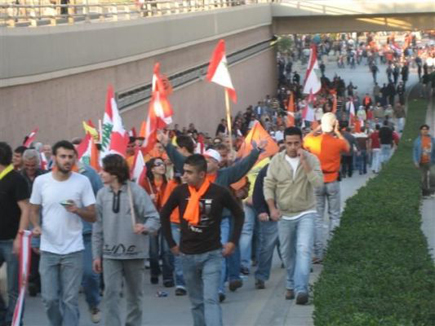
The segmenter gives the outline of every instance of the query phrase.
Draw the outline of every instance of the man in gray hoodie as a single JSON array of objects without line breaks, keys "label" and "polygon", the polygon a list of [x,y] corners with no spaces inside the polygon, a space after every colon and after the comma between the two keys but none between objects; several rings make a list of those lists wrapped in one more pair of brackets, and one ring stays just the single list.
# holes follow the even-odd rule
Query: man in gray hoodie
[{"label": "man in gray hoodie", "polygon": [[[103,159],[103,167],[101,175],[105,187],[98,192],[96,205],[97,209],[97,221],[94,225],[92,234],[93,266],[95,272],[100,273],[104,269],[105,295],[104,326],[119,326],[123,325],[140,326],[142,322],[142,318],[145,258],[148,238],[144,234],[157,232],[160,226],[159,216],[148,194],[138,185],[129,181],[129,169],[127,163],[120,155],[110,154]],[[120,295],[123,278],[126,292],[127,310],[127,322],[122,324],[120,308]]]}]

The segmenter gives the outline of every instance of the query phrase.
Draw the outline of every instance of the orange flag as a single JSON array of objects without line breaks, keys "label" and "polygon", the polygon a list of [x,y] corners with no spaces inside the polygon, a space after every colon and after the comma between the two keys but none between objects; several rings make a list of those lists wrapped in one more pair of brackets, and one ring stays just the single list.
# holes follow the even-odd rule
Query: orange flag
[{"label": "orange flag", "polygon": [[357,118],[356,117],[354,122],[355,126],[355,131],[356,133],[360,133],[361,131],[361,121]]},{"label": "orange flag", "polygon": [[241,159],[249,155],[253,149],[252,145],[252,141],[258,142],[261,140],[267,140],[267,145],[264,152],[262,153],[257,161],[257,163],[265,158],[275,154],[280,150],[276,142],[262,126],[257,120],[253,127],[250,131],[246,137],[237,154],[237,158]]},{"label": "orange flag", "polygon": [[336,114],[337,110],[337,95],[335,94],[333,94],[333,100],[332,109],[332,113]]},{"label": "orange flag", "polygon": [[294,106],[294,96],[292,91],[291,91],[289,96],[287,112],[287,127],[295,126],[294,111],[295,113]]},{"label": "orange flag", "polygon": [[141,128],[139,133],[139,137],[145,138],[146,130],[146,121],[143,121],[141,125]]}]

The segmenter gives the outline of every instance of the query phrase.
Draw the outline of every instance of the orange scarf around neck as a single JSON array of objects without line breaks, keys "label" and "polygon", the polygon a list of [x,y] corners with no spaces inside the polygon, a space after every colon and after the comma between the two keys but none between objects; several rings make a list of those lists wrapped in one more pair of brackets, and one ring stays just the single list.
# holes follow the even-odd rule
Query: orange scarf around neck
[{"label": "orange scarf around neck", "polygon": [[206,178],[198,191],[194,188],[196,187],[188,186],[190,194],[190,198],[183,217],[186,220],[192,225],[198,225],[200,221],[200,207],[199,202],[201,198],[207,191],[210,185],[210,181]]},{"label": "orange scarf around neck", "polygon": [[213,173],[215,174],[208,174],[207,173],[206,178],[210,183],[214,183],[216,181],[217,177],[217,173]]}]

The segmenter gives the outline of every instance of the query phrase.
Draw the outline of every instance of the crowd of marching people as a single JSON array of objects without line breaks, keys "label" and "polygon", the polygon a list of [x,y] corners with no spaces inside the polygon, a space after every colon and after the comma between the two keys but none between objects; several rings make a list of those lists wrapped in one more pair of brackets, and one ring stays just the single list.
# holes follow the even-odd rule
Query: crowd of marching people
[{"label": "crowd of marching people", "polygon": [[[302,77],[292,69],[291,59],[280,55],[278,62],[279,80],[276,96],[268,96],[234,116],[230,127],[223,118],[213,137],[197,130],[193,123],[181,130],[178,125],[159,132],[153,151],[141,153],[143,138],[132,134],[125,157],[112,153],[105,156],[98,171],[79,159],[77,149],[82,139],[56,142],[53,146],[34,143],[29,147],[19,146],[13,151],[8,144],[0,142],[0,203],[2,211],[0,238],[1,261],[8,264],[8,307],[2,302],[4,325],[10,325],[18,291],[18,262],[15,254],[21,250],[18,239],[20,231],[33,227],[32,260],[28,289],[30,296],[41,295],[50,325],[79,325],[78,295],[82,287],[93,323],[100,322],[102,309],[105,325],[141,325],[144,303],[144,285],[146,281],[173,289],[176,296],[189,296],[194,325],[222,325],[220,302],[225,301],[227,288],[233,292],[243,287],[243,275],[254,274],[256,290],[264,289],[270,276],[275,247],[286,271],[285,298],[305,305],[309,300],[309,280],[311,264],[322,263],[328,239],[339,225],[341,210],[339,181],[357,173],[379,172],[399,143],[406,115],[405,107],[406,73],[380,88],[374,72],[373,94],[358,94],[358,84],[347,83],[337,74],[330,80],[322,66],[322,89],[317,95],[302,94]],[[377,52],[364,51],[370,43],[353,48],[344,40],[338,44],[320,43],[319,56],[332,49],[346,57],[351,67],[355,61],[367,62],[372,74],[374,66],[381,63],[389,68],[394,62],[384,55],[378,60]],[[130,180],[137,154],[144,156],[146,171],[138,180]],[[249,144],[245,141],[254,127],[264,133]],[[328,236],[324,239],[324,217],[326,208],[329,215]],[[126,321],[121,320],[121,296],[126,300]]]}]

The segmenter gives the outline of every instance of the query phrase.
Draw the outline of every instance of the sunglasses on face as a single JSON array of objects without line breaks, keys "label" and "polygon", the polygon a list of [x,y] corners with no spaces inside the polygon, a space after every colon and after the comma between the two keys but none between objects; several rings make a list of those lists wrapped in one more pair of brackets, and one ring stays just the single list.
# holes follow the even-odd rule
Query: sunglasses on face
[{"label": "sunglasses on face", "polygon": [[165,165],[164,164],[164,162],[160,161],[161,162],[156,162],[154,163],[154,167],[157,167]]}]

